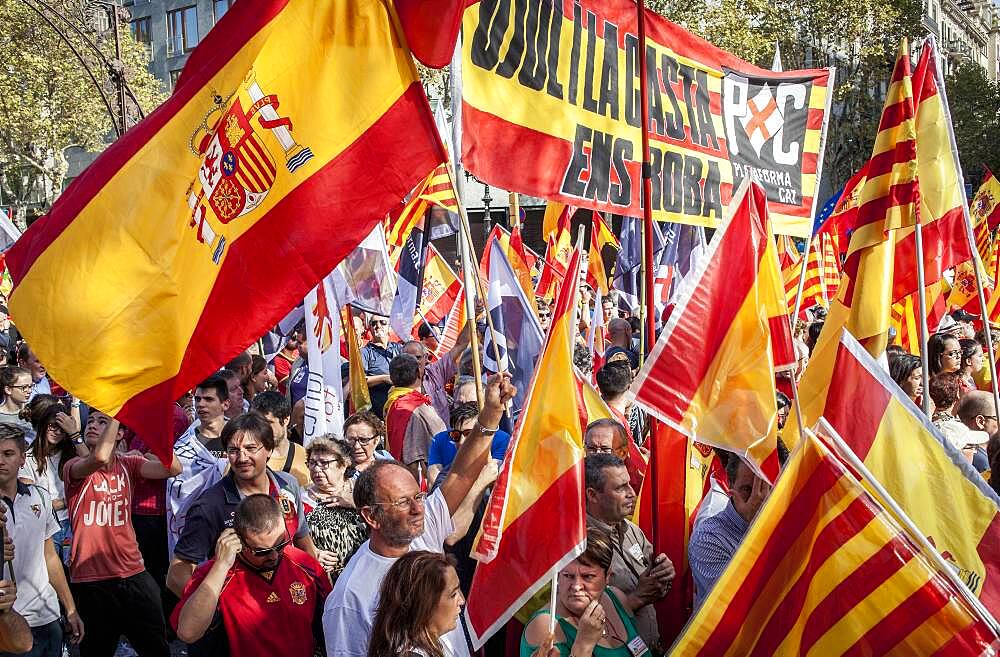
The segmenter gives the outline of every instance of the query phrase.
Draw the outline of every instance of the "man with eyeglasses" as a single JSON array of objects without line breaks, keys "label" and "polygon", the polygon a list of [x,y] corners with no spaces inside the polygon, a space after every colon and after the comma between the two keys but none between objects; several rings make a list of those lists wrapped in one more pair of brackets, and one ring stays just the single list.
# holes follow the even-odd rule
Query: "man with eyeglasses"
[{"label": "man with eyeglasses", "polygon": [[386,403],[391,385],[389,374],[389,362],[402,351],[402,344],[389,342],[389,323],[386,318],[372,315],[368,325],[372,340],[361,349],[361,357],[367,380],[372,407],[372,411],[382,420],[383,410]]},{"label": "man with eyeglasses", "polygon": [[219,655],[312,657],[317,646],[323,644],[317,621],[330,588],[329,580],[316,558],[292,546],[279,503],[267,494],[252,494],[242,500],[234,513],[233,528],[224,530],[216,543],[214,559],[207,561],[195,571],[171,617],[179,639],[194,646],[192,653]]},{"label": "man with eyeglasses", "polygon": [[[955,407],[954,413],[965,426],[974,431],[985,431],[990,437],[1000,430],[995,402],[991,393],[976,390],[968,392],[960,398]],[[980,474],[990,469],[989,461],[986,451],[982,445],[978,445],[973,453],[972,464]]]},{"label": "man with eyeglasses", "polygon": [[292,475],[282,472],[275,472],[267,468],[267,461],[274,448],[274,436],[270,425],[259,413],[251,412],[225,424],[221,439],[230,467],[229,473],[218,482],[204,490],[188,511],[183,531],[175,548],[167,578],[167,586],[177,595],[181,595],[197,565],[211,558],[217,541],[224,530],[233,526],[233,515],[242,499],[256,493],[269,495],[280,504],[286,528],[298,548],[312,555],[317,554],[305,521],[301,487]]},{"label": "man with eyeglasses", "polygon": [[[337,580],[334,590],[327,599],[323,615],[323,625],[328,657],[367,657],[369,641],[379,599],[379,590],[386,573],[396,560],[412,550],[428,550],[441,553],[446,539],[454,530],[453,516],[472,489],[487,463],[493,437],[497,431],[505,404],[516,394],[516,388],[509,383],[509,375],[496,375],[487,382],[484,404],[474,429],[459,447],[451,468],[442,484],[428,497],[406,466],[394,461],[377,461],[364,472],[354,486],[354,503],[370,530],[370,539],[360,547]],[[467,657],[469,653],[463,629],[459,627],[440,638],[446,657]]]}]

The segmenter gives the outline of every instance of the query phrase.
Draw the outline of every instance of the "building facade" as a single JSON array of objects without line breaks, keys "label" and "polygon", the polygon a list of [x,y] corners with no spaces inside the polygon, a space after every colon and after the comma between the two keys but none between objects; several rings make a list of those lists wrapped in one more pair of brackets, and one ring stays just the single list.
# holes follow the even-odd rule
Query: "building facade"
[{"label": "building facade", "polygon": [[205,37],[218,20],[226,13],[236,0],[125,0],[124,4],[131,14],[130,28],[134,37],[149,48],[150,56],[149,70],[163,83],[165,91],[171,91],[190,53]]},{"label": "building facade", "polygon": [[972,62],[982,67],[992,81],[1000,80],[1000,9],[990,0],[925,0],[923,24],[929,32],[934,35],[944,56],[944,74],[948,75],[953,68],[965,62]]}]

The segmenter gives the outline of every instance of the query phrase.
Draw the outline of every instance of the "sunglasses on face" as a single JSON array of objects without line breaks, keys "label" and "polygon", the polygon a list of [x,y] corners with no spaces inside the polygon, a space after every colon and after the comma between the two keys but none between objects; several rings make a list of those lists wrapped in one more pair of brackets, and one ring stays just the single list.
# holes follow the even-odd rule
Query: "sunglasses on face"
[{"label": "sunglasses on face", "polygon": [[471,435],[473,429],[469,429],[461,430],[451,430],[449,433],[450,438],[454,441],[457,441],[462,438],[466,438]]},{"label": "sunglasses on face", "polygon": [[255,557],[267,557],[272,555],[276,555],[292,542],[291,539],[286,537],[284,540],[272,547],[268,548],[255,548],[245,547],[246,550]]}]

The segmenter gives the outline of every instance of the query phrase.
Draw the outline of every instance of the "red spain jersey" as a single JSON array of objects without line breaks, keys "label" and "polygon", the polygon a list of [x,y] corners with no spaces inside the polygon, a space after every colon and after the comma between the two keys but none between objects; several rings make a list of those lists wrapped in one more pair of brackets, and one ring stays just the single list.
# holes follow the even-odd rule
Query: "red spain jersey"
[{"label": "red spain jersey", "polygon": [[[283,558],[269,580],[263,574],[250,569],[238,559],[227,575],[217,608],[225,630],[231,657],[273,657],[278,654],[287,657],[312,657],[316,644],[313,628],[321,617],[325,599],[331,590],[329,579],[318,562],[308,554],[292,546],[286,546]],[[196,569],[171,617],[172,626],[176,629],[181,609],[207,575],[215,561],[210,559]]]}]

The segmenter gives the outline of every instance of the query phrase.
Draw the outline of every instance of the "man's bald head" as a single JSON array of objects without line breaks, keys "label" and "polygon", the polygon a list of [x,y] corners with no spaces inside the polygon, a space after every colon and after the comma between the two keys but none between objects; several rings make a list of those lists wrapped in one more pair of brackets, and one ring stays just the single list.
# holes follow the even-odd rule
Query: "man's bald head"
[{"label": "man's bald head", "polygon": [[632,330],[630,324],[626,319],[618,318],[614,318],[609,321],[608,326],[608,336],[610,341],[614,344],[620,346],[629,346],[631,339]]},{"label": "man's bald head", "polygon": [[992,394],[984,391],[973,390],[967,393],[960,398],[955,407],[955,414],[965,425],[974,430],[984,430],[991,434],[997,431],[997,410]]}]

